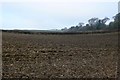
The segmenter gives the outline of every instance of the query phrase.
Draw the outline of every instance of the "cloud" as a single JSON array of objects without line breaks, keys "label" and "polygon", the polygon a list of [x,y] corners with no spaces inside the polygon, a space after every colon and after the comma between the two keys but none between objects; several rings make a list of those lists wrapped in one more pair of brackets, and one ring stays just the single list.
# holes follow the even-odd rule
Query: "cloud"
[{"label": "cloud", "polygon": [[115,16],[113,15],[117,13],[117,3],[109,2],[76,2],[76,0],[73,3],[69,2],[60,3],[56,2],[42,2],[43,0],[40,2],[20,2],[18,3],[14,2],[8,3],[10,2],[5,3],[1,3],[3,4],[2,9],[3,9],[2,12],[3,13],[2,17],[4,17],[4,25],[7,28],[26,28],[46,29],[51,29],[63,27],[67,26],[70,27],[71,25],[75,25],[79,23],[80,22],[87,22],[88,19],[93,17],[97,17],[102,18],[108,16],[106,17],[110,17]]},{"label": "cloud", "polygon": [[27,19],[23,17],[12,14],[8,14],[10,15],[4,15],[7,16],[3,18],[3,24],[1,24],[5,27],[3,28],[10,28],[21,29],[25,28],[24,29],[34,28],[33,29],[37,28],[35,26],[35,24],[38,24],[36,23],[30,19]]},{"label": "cloud", "polygon": [[1,2],[56,2],[60,3],[61,2],[66,2],[64,3],[69,2],[71,3],[76,2],[118,2],[120,0],[68,0],[70,1],[66,0],[1,0]]}]

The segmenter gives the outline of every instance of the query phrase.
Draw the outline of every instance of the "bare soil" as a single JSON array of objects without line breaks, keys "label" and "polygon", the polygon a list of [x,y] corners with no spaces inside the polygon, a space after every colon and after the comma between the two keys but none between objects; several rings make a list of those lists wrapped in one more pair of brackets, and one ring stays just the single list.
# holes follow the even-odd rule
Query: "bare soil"
[{"label": "bare soil", "polygon": [[117,57],[118,49],[118,34],[116,33],[95,34],[87,34],[67,35],[55,35],[33,34],[29,34],[11,33],[3,32],[2,43],[2,59],[3,69],[2,67],[3,73],[3,78],[107,78],[105,77],[112,78],[116,78],[117,76],[117,65],[118,55]]}]

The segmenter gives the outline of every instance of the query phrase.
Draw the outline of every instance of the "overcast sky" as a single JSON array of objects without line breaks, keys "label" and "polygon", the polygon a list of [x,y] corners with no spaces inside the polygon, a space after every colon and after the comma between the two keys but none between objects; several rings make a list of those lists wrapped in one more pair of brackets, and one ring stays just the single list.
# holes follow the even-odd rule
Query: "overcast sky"
[{"label": "overcast sky", "polygon": [[93,18],[91,17],[96,17],[100,18],[109,17],[110,19],[118,13],[118,1],[116,0],[107,1],[103,0],[99,1],[92,0],[83,0],[85,1],[77,0],[50,0],[32,1],[28,1],[24,2],[24,1],[19,2],[15,2],[15,1],[10,2],[6,0],[1,3],[1,11],[0,18],[2,18],[2,24],[0,24],[2,27],[2,29],[37,29],[41,30],[56,29],[60,29],[66,27],[70,27],[76,25],[80,22],[87,23],[88,19]]}]

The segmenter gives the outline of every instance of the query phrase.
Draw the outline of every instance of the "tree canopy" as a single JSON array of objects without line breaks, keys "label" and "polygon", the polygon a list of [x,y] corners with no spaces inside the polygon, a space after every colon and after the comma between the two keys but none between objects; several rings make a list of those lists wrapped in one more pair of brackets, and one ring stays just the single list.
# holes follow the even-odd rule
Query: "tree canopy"
[{"label": "tree canopy", "polygon": [[100,19],[96,17],[92,18],[88,20],[88,24],[87,24],[84,26],[83,27],[84,23],[83,22],[79,22],[78,25],[74,26],[71,26],[71,27],[67,29],[68,28],[60,29],[63,31],[77,32],[82,31],[89,31],[102,30],[120,30],[120,13],[117,14],[113,17],[114,21],[112,21],[108,24],[105,23],[109,20],[111,20],[107,17],[106,17],[102,19]]}]

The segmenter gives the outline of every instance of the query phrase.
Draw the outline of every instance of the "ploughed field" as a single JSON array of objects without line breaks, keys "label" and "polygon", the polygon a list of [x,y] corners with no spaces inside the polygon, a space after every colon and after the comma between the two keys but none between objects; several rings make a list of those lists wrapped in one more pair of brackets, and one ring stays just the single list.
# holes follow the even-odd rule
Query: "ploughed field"
[{"label": "ploughed field", "polygon": [[2,35],[2,63],[3,69],[2,67],[3,73],[2,71],[3,78],[105,78],[107,77],[112,78],[116,78],[117,76],[117,65],[118,55],[117,57],[118,49],[118,34],[116,33],[110,33],[98,34],[100,33],[94,34],[85,34],[59,35],[53,35],[47,34],[49,35],[41,34],[29,34],[11,33],[3,32]]}]

